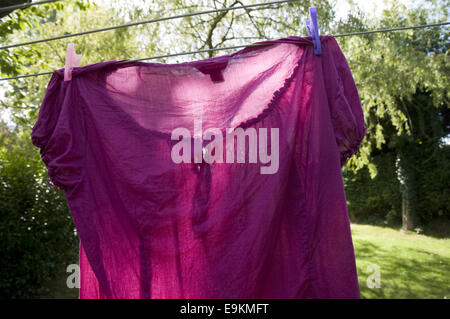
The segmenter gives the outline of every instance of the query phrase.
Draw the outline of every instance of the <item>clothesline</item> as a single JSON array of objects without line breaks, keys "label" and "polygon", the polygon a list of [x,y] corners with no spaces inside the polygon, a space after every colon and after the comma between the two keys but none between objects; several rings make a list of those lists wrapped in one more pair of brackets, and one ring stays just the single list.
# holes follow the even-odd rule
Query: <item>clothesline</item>
[{"label": "clothesline", "polygon": [[[151,57],[136,59],[128,60],[123,62],[131,62],[140,61],[170,57],[200,53],[223,50],[234,49],[256,46],[265,45],[264,43],[260,44],[255,43],[255,44],[240,45],[218,48],[205,49],[178,53]],[[387,32],[399,31],[403,30],[423,28],[430,27],[435,27],[450,24],[450,22],[446,22],[444,23],[430,24],[426,25],[410,26],[385,29],[366,31],[348,33],[342,34],[332,35],[332,37],[343,37],[357,35],[369,34]]]},{"label": "clothesline", "polygon": [[[278,1],[248,5],[237,7],[231,7],[180,15],[160,18],[156,19],[143,21],[97,29],[76,33],[59,36],[51,38],[43,39],[0,47],[0,49],[4,49],[51,41],[93,33],[128,27],[143,24],[157,22],[185,17],[218,12],[268,5],[278,4],[297,1],[299,0],[285,0],[283,1]],[[404,30],[443,26],[450,24],[450,22],[439,23],[422,25],[399,27],[384,29],[337,34],[332,36],[336,38],[342,37],[378,33],[383,33]],[[128,60],[128,62],[140,61],[157,59],[208,52],[235,49],[254,46],[263,45],[255,43],[254,44],[250,44],[198,50],[150,57]],[[54,72],[52,71],[38,73],[21,75],[3,78],[0,78],[1,81],[48,75],[50,75]],[[45,2],[53,2],[51,1],[42,1]],[[39,4],[36,1],[35,4]]]},{"label": "clothesline", "polygon": [[40,1],[32,2],[24,4],[13,5],[4,7],[0,7],[0,12],[16,10],[17,9],[22,9],[27,8],[31,6],[39,5],[44,4],[56,2],[61,0],[46,0],[44,1]]},{"label": "clothesline", "polygon": [[[395,28],[385,29],[366,31],[356,32],[341,34],[333,35],[333,37],[344,37],[349,36],[369,34],[378,33],[383,33],[397,31],[430,27],[435,27],[442,26],[450,24],[450,22],[444,22],[442,23],[413,26],[399,27]],[[207,49],[177,53],[150,57],[131,60],[126,60],[130,62],[149,60],[170,57],[200,53],[224,50],[263,45],[265,44],[258,44],[254,43],[256,44],[252,44],[215,48]],[[0,78],[0,81],[17,79],[31,77],[47,75],[51,75],[55,71],[53,71],[38,73],[15,76],[4,78]]]},{"label": "clothesline", "polygon": [[95,29],[85,31],[76,33],[72,33],[53,37],[20,43],[3,46],[0,46],[0,49],[5,49],[23,46],[40,43],[53,41],[62,39],[75,37],[89,34],[108,31],[117,29],[130,27],[140,25],[147,24],[176,19],[220,12],[228,11],[251,8],[253,7],[268,6],[276,4],[280,4],[299,1],[300,0],[285,0],[281,1],[277,1],[232,7],[222,8],[198,12],[184,14],[141,21],[135,22],[119,25]]},{"label": "clothesline", "polygon": [[[432,27],[437,27],[446,25],[450,25],[450,22],[442,22],[444,23],[429,24],[425,25],[411,26],[375,30],[356,32],[341,34],[331,35],[336,38],[341,37],[370,34],[377,33],[385,33],[389,32],[405,30]],[[215,48],[207,49],[177,53],[150,57],[131,60],[126,60],[130,62],[136,61],[140,61],[164,58],[199,53],[232,49],[236,49],[246,47],[265,45],[263,44],[258,44],[254,43],[256,44],[252,44]],[[48,71],[50,72],[45,72],[15,76],[4,78],[0,78],[0,81],[11,80],[30,77],[49,75],[53,74],[54,71]]]}]

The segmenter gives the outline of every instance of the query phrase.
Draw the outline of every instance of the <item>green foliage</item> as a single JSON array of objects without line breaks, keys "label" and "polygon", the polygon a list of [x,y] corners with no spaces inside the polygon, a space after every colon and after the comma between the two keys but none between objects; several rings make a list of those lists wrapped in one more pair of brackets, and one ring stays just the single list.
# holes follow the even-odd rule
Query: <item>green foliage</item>
[{"label": "green foliage", "polygon": [[400,185],[396,175],[395,155],[390,154],[382,154],[373,158],[374,163],[378,169],[378,173],[375,178],[371,178],[369,169],[366,167],[356,172],[348,168],[344,168],[343,173],[348,207],[351,218],[353,222],[381,225],[387,224],[392,226],[401,224],[401,200]]},{"label": "green foliage", "polygon": [[45,282],[52,278],[56,272],[60,273],[69,264],[76,260],[76,249],[78,245],[78,241],[64,195],[60,190],[48,188],[46,170],[42,163],[39,153],[29,140],[29,132],[17,135],[11,132],[2,123],[0,135],[1,144],[0,151],[0,278],[0,298],[25,298],[30,296]]},{"label": "green foliage", "polygon": [[421,162],[421,165],[418,167],[420,179],[420,183],[418,188],[419,200],[418,208],[421,212],[420,216],[426,225],[434,220],[450,220],[450,145],[442,145],[433,155],[428,161]]},{"label": "green foliage", "polygon": [[[448,223],[450,219],[450,177],[450,146],[441,143],[438,147],[427,148],[422,144],[410,145],[406,156],[407,162],[403,167],[409,171],[400,176],[398,158],[394,152],[379,153],[371,159],[378,169],[378,174],[372,179],[368,168],[364,168],[356,172],[345,167],[343,173],[350,216],[354,222],[396,226],[401,225],[402,191],[414,184],[414,190],[410,190],[405,199],[409,199],[414,206],[412,211],[415,215],[416,226],[425,228],[432,223],[439,220]],[[405,177],[415,179],[405,184]],[[429,229],[426,233],[433,233],[433,229]],[[406,147],[402,152],[406,153]]]},{"label": "green foliage", "polygon": [[[447,27],[418,29],[366,35],[339,39],[340,44],[348,60],[356,82],[364,111],[367,133],[359,152],[359,157],[353,157],[348,163],[347,168],[357,171],[366,165],[373,179],[384,167],[377,167],[377,156],[381,153],[391,153],[393,158],[398,159],[389,176],[385,176],[381,179],[365,180],[366,172],[362,172],[358,182],[361,187],[371,189],[370,183],[377,185],[385,180],[399,187],[398,191],[393,190],[396,196],[382,199],[382,195],[376,195],[376,201],[369,203],[371,194],[358,195],[355,186],[348,186],[350,197],[367,195],[365,207],[369,213],[375,205],[379,211],[382,206],[391,207],[391,200],[399,200],[398,193],[406,205],[414,228],[428,222],[426,215],[427,200],[423,194],[432,188],[429,181],[427,188],[424,184],[431,169],[436,176],[445,175],[442,165],[430,167],[433,155],[441,152],[439,141],[449,132],[447,115],[449,108],[449,89],[450,60],[448,56],[449,32]],[[397,2],[391,2],[391,7],[383,12],[380,18],[370,18],[356,11],[343,23],[337,26],[338,33],[373,30],[436,23],[448,20],[448,13],[445,1],[425,1],[414,8],[408,8]],[[372,218],[383,220],[398,220],[398,209],[387,209],[381,217],[373,214]],[[448,193],[448,186],[435,179],[436,184],[447,188],[442,191]],[[447,202],[446,198],[436,195],[440,200]],[[448,210],[443,209],[441,214],[449,214]],[[400,183],[394,181],[397,176]]]},{"label": "green foliage", "polygon": [[[433,102],[419,107],[435,109],[441,107],[448,108],[450,62],[448,55],[449,32],[445,32],[446,28],[428,28],[421,29],[364,35],[355,37],[337,38],[348,60],[358,87],[365,115],[365,120],[367,127],[367,135],[363,142],[359,157],[349,162],[350,166],[357,169],[372,162],[370,157],[373,150],[380,149],[394,137],[400,135],[411,136],[411,124],[408,120],[409,116],[408,112],[399,101],[410,101],[415,98],[416,91],[429,92]],[[393,2],[389,10],[384,10],[380,18],[369,18],[361,14],[356,13],[337,26],[337,33],[372,30],[442,22],[448,20],[446,5],[433,1],[425,1],[423,6],[417,8],[409,9],[398,2]]]},{"label": "green foliage", "polygon": [[[138,48],[136,44],[137,31],[132,28],[125,28],[101,33],[89,34],[82,37],[71,38],[35,44],[17,48],[11,49],[11,54],[17,54],[18,60],[14,62],[20,74],[28,74],[64,68],[67,44],[71,42],[75,43],[75,48],[78,53],[82,53],[82,65],[94,63],[102,61],[132,57],[137,57]],[[14,43],[18,43],[53,37],[70,33],[75,33],[92,29],[125,23],[124,17],[111,9],[98,8],[92,5],[87,1],[67,1],[61,6],[51,11],[52,18],[43,19],[31,29],[26,32],[14,32]],[[5,92],[5,98],[0,103],[3,109],[8,109],[12,115],[15,124],[21,127],[30,129],[35,122],[41,101],[48,83],[50,76],[41,76],[7,82],[9,86]],[[32,51],[29,59],[21,52],[22,48]],[[6,76],[13,75],[18,72],[3,74]]]},{"label": "green foliage", "polygon": [[[17,39],[15,35],[18,33],[24,34],[30,39],[36,40],[38,33],[37,31],[41,25],[55,21],[57,12],[63,11],[66,7],[65,1],[50,3],[33,6],[23,9],[18,9],[11,12],[0,20],[0,37],[2,45],[7,45],[17,43]],[[8,76],[17,75],[24,72],[23,66],[26,66],[38,63],[42,56],[41,51],[38,47],[32,46],[24,46],[6,50],[0,50],[0,76]],[[71,5],[78,7],[81,10],[85,10],[91,6],[88,1],[69,1]]]}]

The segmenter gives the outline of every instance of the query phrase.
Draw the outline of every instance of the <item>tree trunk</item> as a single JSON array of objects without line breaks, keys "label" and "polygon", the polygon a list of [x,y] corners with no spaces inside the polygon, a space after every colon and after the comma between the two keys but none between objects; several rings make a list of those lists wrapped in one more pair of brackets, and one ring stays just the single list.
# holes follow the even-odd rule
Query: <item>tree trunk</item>
[{"label": "tree trunk", "polygon": [[409,209],[408,205],[408,201],[406,200],[404,195],[403,194],[402,203],[402,231],[410,231],[414,229],[414,223],[413,225],[412,215]]},{"label": "tree trunk", "polygon": [[402,198],[402,231],[413,231],[417,226],[417,209],[418,204],[417,175],[415,164],[416,159],[413,152],[409,149],[406,148],[399,152],[398,163],[398,176],[400,181]]}]

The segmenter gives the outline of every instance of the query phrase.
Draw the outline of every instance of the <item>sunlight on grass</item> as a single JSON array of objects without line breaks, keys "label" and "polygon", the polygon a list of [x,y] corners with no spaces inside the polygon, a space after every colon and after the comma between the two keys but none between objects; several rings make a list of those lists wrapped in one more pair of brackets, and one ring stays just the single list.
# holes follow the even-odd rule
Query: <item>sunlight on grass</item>
[{"label": "sunlight on grass", "polygon": [[[405,234],[393,229],[367,225],[360,225],[352,224],[352,228],[361,294],[363,298],[450,298],[449,280],[450,276],[450,239],[438,239],[412,233]],[[367,279],[370,273],[367,269],[370,264],[379,265],[381,277],[380,288],[368,288]]]}]

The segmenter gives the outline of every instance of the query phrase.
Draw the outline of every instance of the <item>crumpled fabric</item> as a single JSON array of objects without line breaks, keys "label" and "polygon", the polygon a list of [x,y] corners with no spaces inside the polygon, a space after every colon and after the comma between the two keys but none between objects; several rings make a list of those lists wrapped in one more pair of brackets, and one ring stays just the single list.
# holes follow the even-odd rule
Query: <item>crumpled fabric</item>
[{"label": "crumpled fabric", "polygon": [[[349,66],[335,39],[330,36],[321,36],[322,56],[315,55],[311,37],[290,36],[280,39],[260,42],[260,46],[247,47],[232,54],[197,61],[174,64],[151,63],[114,60],[73,68],[71,81],[64,81],[64,69],[56,70],[51,77],[31,137],[33,144],[39,148],[52,183],[64,191],[80,240],[81,298],[240,298],[360,298],[354,252],[341,170],[341,166],[357,151],[366,131],[360,100]],[[179,126],[193,131],[193,122],[200,114],[204,131],[209,128],[268,128],[279,128],[279,168],[275,174],[260,174],[261,163],[174,163],[170,156],[174,142],[170,133]]]}]

